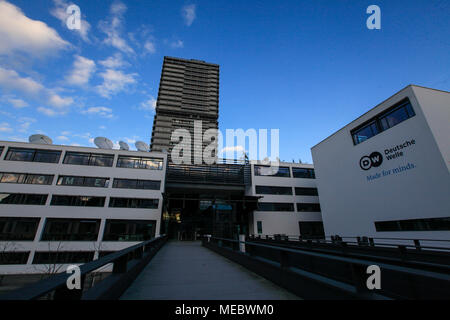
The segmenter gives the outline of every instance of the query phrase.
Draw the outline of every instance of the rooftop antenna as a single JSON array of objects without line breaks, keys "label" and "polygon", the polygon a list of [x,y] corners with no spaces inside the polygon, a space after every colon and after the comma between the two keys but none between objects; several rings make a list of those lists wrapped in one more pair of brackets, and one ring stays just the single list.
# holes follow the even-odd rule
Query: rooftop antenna
[{"label": "rooftop antenna", "polygon": [[129,150],[129,146],[126,142],[122,141],[119,141],[120,150],[124,150],[128,151]]},{"label": "rooftop antenna", "polygon": [[35,134],[30,136],[29,137],[29,143],[40,144],[45,144],[49,145],[53,144],[52,139],[45,135],[41,134]]},{"label": "rooftop antenna", "polygon": [[98,148],[103,149],[111,149],[113,148],[113,144],[112,141],[107,138],[103,137],[97,137],[94,139],[94,143]]},{"label": "rooftop antenna", "polygon": [[138,151],[147,152],[149,151],[149,145],[142,141],[137,141],[135,144],[136,147]]}]

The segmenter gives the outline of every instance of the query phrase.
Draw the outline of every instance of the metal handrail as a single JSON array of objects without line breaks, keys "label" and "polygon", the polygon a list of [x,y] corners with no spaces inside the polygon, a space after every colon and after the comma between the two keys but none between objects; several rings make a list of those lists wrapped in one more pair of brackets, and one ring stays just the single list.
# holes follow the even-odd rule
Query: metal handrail
[{"label": "metal handrail", "polygon": [[[147,247],[160,242],[162,240],[167,239],[167,235],[161,235],[161,236],[145,241],[119,251],[112,253],[93,261],[83,264],[79,266],[82,279],[89,273],[99,269],[108,264],[113,263],[114,267],[113,273],[120,273],[126,270],[127,267],[123,268],[123,264],[128,262],[128,254],[138,252],[143,253]],[[0,295],[0,300],[32,300],[37,299],[53,291],[60,289],[66,289],[66,283],[69,275],[63,271],[62,273],[56,274],[48,278],[7,293]],[[121,268],[116,268],[116,264],[122,264]]]}]

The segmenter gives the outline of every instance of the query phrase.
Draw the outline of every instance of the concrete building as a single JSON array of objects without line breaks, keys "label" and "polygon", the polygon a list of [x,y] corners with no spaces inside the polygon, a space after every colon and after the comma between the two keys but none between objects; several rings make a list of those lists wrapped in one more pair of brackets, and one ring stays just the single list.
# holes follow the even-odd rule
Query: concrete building
[{"label": "concrete building", "polygon": [[195,154],[198,153],[201,159],[201,152],[211,141],[204,140],[203,143],[199,141],[194,141],[194,121],[202,122],[198,133],[202,136],[207,129],[218,129],[219,89],[219,65],[192,59],[191,60],[168,57],[164,57],[162,70],[151,139],[151,150],[159,152],[168,150],[169,158],[173,147],[178,142],[171,142],[171,135],[174,130],[179,129],[186,129],[190,134],[193,141],[191,153],[193,164]]},{"label": "concrete building", "polygon": [[281,234],[291,236],[301,236],[305,238],[322,238],[324,234],[322,222],[321,212],[315,178],[314,168],[312,164],[282,163],[281,162],[277,172],[257,161],[252,161],[251,164],[252,178],[251,176],[252,183],[245,193],[249,196],[260,197],[255,212],[254,210],[250,222],[250,233],[256,235],[270,235]]},{"label": "concrete building", "polygon": [[56,264],[85,262],[109,252],[119,250],[153,237],[159,235],[163,200],[162,193],[165,187],[166,154],[154,152],[143,152],[54,145],[47,145],[0,141],[0,247],[1,273],[46,273]]},{"label": "concrete building", "polygon": [[325,231],[326,235],[361,236],[388,238],[433,239],[450,239],[450,93],[442,91],[410,85],[366,113],[312,148],[312,153],[316,174]]}]

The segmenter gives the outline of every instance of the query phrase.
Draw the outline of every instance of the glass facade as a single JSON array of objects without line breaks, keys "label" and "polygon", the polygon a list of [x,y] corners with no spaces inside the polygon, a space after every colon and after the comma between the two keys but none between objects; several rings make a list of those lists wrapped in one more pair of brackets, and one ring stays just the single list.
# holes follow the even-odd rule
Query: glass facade
[{"label": "glass facade", "polygon": [[52,218],[47,218],[45,224],[44,231],[41,238],[42,241],[95,241],[97,240],[100,224],[100,219],[74,219]]},{"label": "glass facade", "polygon": [[297,168],[293,167],[292,169],[294,178],[300,178],[311,179],[315,179],[315,173],[314,169],[304,168]]},{"label": "glass facade", "polygon": [[351,133],[354,145],[361,143],[386,130],[416,115],[409,100],[405,100],[399,104],[376,116],[365,124],[351,131]]},{"label": "glass facade", "polygon": [[143,169],[162,170],[163,168],[163,159],[155,158],[138,157],[126,156],[119,156],[117,164],[117,167],[126,168]]},{"label": "glass facade", "polygon": [[318,192],[317,188],[311,188],[299,187],[295,187],[295,195],[302,196],[318,196]]},{"label": "glass facade", "polygon": [[156,190],[160,190],[161,185],[161,181],[147,180],[124,179],[121,179],[115,178],[113,182],[113,188],[137,189]]},{"label": "glass facade", "polygon": [[287,187],[267,186],[255,186],[255,190],[256,194],[278,195],[292,195],[292,187]]},{"label": "glass facade", "polygon": [[265,176],[284,177],[290,177],[290,168],[288,167],[273,167],[267,166],[255,165],[254,168],[254,175],[257,176]]},{"label": "glass facade", "polygon": [[92,166],[111,167],[113,166],[114,159],[114,155],[106,154],[80,153],[82,152],[66,152],[63,163],[65,164],[80,165]]},{"label": "glass facade", "polygon": [[269,203],[263,202],[265,203],[258,203],[258,207],[257,210],[260,211],[280,211],[287,212],[294,211],[294,205],[291,203]]},{"label": "glass facade", "polygon": [[300,212],[319,212],[321,211],[319,203],[297,203],[297,211]]},{"label": "glass facade", "polygon": [[35,237],[39,222],[40,222],[40,218],[13,217],[0,217],[0,241],[33,241]]},{"label": "glass facade", "polygon": [[33,174],[19,173],[14,173],[0,172],[0,183],[8,183],[27,184],[31,184],[50,185],[52,184],[54,176],[52,175]]},{"label": "glass facade", "polygon": [[32,194],[12,193],[0,193],[0,204],[4,204],[25,205],[45,205],[48,195],[46,194]]},{"label": "glass facade", "polygon": [[405,220],[389,221],[385,221],[375,222],[376,232],[390,232],[413,231],[450,231],[450,217],[445,217],[443,218],[433,218],[417,219]]},{"label": "glass facade", "polygon": [[75,186],[96,187],[100,187],[107,188],[109,184],[109,178],[95,177],[70,176],[59,176],[58,178],[57,185],[70,186]]},{"label": "glass facade", "polygon": [[85,196],[81,196],[59,195],[53,195],[51,201],[51,205],[56,206],[71,206],[94,207],[103,207],[105,203],[105,197]]},{"label": "glass facade", "polygon": [[114,197],[110,197],[109,207],[122,208],[129,208],[150,209],[156,209],[158,208],[159,200],[157,199],[146,199],[130,198]]},{"label": "glass facade", "polygon": [[4,160],[13,161],[39,162],[50,163],[58,163],[61,155],[61,151],[47,150],[35,149],[13,148],[11,146],[8,150]]},{"label": "glass facade", "polygon": [[156,224],[156,220],[116,220],[112,219],[106,221],[105,229],[103,237],[103,241],[144,241],[149,240],[155,237]]}]

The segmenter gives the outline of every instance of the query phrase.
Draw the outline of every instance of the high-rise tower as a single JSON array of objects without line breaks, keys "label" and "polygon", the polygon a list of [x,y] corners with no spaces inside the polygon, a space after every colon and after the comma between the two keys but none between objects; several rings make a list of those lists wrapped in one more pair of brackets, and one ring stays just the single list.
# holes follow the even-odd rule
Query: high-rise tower
[{"label": "high-rise tower", "polygon": [[[171,140],[171,135],[174,130],[179,129],[185,129],[189,131],[191,135],[192,142],[191,155],[194,160],[194,152],[198,152],[201,148],[194,148],[194,121],[201,120],[202,130],[201,134],[210,129],[218,129],[219,87],[219,65],[193,59],[189,60],[185,59],[169,57],[164,57],[157,102],[156,107],[156,113],[154,118],[151,142],[151,151],[168,151],[169,155],[169,159],[174,144]],[[211,142],[209,141],[203,141],[201,150]]]}]

